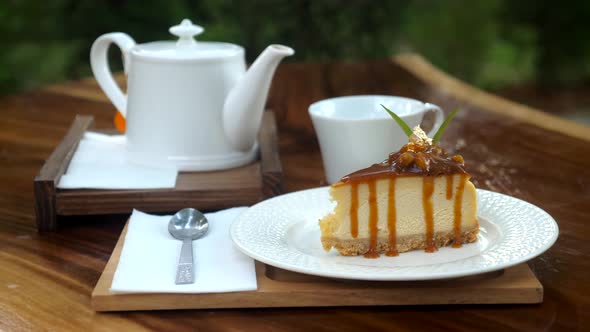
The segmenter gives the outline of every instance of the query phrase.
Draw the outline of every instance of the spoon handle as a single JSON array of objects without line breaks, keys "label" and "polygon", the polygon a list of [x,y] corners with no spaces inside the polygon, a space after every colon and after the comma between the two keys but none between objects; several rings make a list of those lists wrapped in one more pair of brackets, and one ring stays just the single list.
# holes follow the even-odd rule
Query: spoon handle
[{"label": "spoon handle", "polygon": [[190,284],[194,283],[193,255],[192,244],[192,239],[184,239],[182,246],[177,270],[176,279],[176,284]]}]

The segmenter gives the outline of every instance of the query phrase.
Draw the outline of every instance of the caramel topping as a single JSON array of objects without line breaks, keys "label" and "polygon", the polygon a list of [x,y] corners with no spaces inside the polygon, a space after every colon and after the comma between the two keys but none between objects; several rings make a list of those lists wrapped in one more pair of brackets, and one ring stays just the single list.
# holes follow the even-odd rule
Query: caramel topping
[{"label": "caramel topping", "polygon": [[447,200],[451,200],[453,195],[453,175],[447,175],[446,178],[446,198]]},{"label": "caramel topping", "polygon": [[359,180],[367,180],[387,177],[392,175],[403,176],[429,176],[434,177],[443,175],[468,174],[465,169],[463,163],[463,158],[460,156],[449,157],[445,150],[437,146],[431,145],[426,146],[422,145],[417,145],[411,142],[406,145],[398,152],[390,154],[389,158],[380,163],[371,166],[347,175],[341,179],[341,183],[346,183]]},{"label": "caramel topping", "polygon": [[409,139],[409,143],[405,145],[397,152],[391,153],[387,159],[380,163],[374,164],[369,167],[344,176],[339,183],[345,183],[360,180],[369,180],[387,177],[392,175],[403,176],[429,176],[434,177],[444,175],[463,174],[468,175],[464,167],[464,160],[460,155],[448,156],[445,150],[437,146],[432,144],[432,140],[418,127],[416,127]]},{"label": "caramel topping", "polygon": [[396,220],[395,195],[395,178],[391,178],[389,182],[388,191],[388,214],[387,214],[389,237],[388,238],[389,249],[386,253],[386,256],[398,256],[398,252],[396,248]]},{"label": "caramel topping", "polygon": [[462,210],[461,212],[462,202],[465,183],[467,180],[466,176],[461,176],[457,190],[457,193],[455,198],[454,207],[454,237],[453,248],[459,248],[462,246],[461,235]]},{"label": "caramel topping", "polygon": [[436,251],[437,249],[434,242],[434,220],[432,199],[432,195],[434,191],[434,177],[423,177],[423,203],[424,213],[426,228],[426,246],[425,251],[431,253]]}]

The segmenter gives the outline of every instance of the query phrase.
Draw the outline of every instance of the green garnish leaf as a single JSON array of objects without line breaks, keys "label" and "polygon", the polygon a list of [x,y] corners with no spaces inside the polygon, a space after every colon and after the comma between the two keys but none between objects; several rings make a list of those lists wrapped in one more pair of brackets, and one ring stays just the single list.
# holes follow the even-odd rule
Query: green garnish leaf
[{"label": "green garnish leaf", "polygon": [[410,137],[412,134],[413,133],[410,127],[398,116],[397,115],[382,104],[380,104],[389,114],[396,122],[401,128],[408,137]]},{"label": "green garnish leaf", "polygon": [[446,129],[446,128],[452,119],[460,109],[458,106],[457,108],[450,113],[445,119],[435,134],[433,138],[433,144],[437,144]]}]

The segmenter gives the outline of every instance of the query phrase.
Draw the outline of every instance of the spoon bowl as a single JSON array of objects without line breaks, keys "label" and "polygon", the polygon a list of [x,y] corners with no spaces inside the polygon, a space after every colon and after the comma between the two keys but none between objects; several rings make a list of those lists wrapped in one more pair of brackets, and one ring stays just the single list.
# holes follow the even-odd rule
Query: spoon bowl
[{"label": "spoon bowl", "polygon": [[204,214],[197,210],[192,208],[186,208],[177,212],[171,219],[168,225],[169,233],[175,238],[179,240],[184,240],[186,239],[195,240],[205,235],[208,231],[209,225],[208,221]]}]

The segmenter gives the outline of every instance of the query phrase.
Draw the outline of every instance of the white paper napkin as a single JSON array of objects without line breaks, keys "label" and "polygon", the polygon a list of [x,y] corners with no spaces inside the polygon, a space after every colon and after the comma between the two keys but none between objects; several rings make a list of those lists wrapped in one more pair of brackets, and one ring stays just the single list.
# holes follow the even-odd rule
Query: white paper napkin
[{"label": "white paper napkin", "polygon": [[147,214],[134,210],[129,221],[127,233],[119,262],[111,287],[111,292],[139,293],[210,293],[244,291],[256,290],[257,286],[254,260],[245,255],[235,248],[229,234],[229,228],[233,220],[248,208],[243,207],[229,209],[213,213],[206,214],[209,223],[209,230],[206,236],[193,242],[193,250],[195,277],[195,284],[175,285],[176,268],[179,258],[182,242],[173,238],[168,232],[167,226],[171,216],[156,216]]},{"label": "white paper napkin", "polygon": [[81,140],[65,174],[61,178],[57,187],[64,189],[84,188],[105,189],[145,189],[174,188],[178,171],[172,168],[154,168],[132,164],[127,160],[125,148],[126,140],[125,135],[107,135],[91,132],[87,132]]}]

